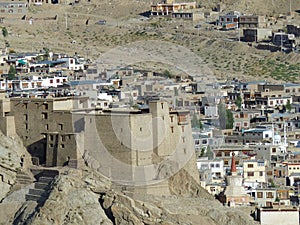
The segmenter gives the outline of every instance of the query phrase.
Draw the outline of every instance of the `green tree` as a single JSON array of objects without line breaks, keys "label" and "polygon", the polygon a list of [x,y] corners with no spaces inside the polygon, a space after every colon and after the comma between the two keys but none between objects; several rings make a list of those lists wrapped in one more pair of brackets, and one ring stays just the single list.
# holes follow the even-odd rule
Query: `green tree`
[{"label": "green tree", "polygon": [[199,128],[199,121],[196,114],[194,112],[191,123],[193,129],[194,128]]},{"label": "green tree", "polygon": [[203,125],[200,119],[199,120],[199,127],[202,131],[203,128]]},{"label": "green tree", "polygon": [[290,112],[291,112],[292,106],[290,102],[290,100],[288,100],[286,106],[285,106],[287,111]]},{"label": "green tree", "polygon": [[16,69],[14,65],[10,65],[9,72],[8,70],[8,75],[7,79],[10,80],[16,79]]},{"label": "green tree", "polygon": [[225,129],[226,127],[226,111],[225,104],[221,102],[218,105],[218,109],[219,121],[219,125],[221,129]]},{"label": "green tree", "polygon": [[205,156],[209,158],[207,159],[213,159],[214,157],[213,151],[209,148],[211,147],[209,145],[206,150],[206,152]]},{"label": "green tree", "polygon": [[204,157],[205,155],[205,148],[202,148],[201,150],[200,157]]},{"label": "green tree", "polygon": [[167,78],[173,78],[173,76],[169,70],[165,70],[163,73],[163,76]]},{"label": "green tree", "polygon": [[176,86],[174,89],[174,95],[177,96],[178,96],[178,90]]},{"label": "green tree", "polygon": [[242,102],[242,98],[240,94],[235,101],[236,106],[238,106],[238,108],[241,108]]},{"label": "green tree", "polygon": [[5,39],[8,35],[8,32],[5,26],[4,28],[3,26],[2,31],[3,36]]},{"label": "green tree", "polygon": [[191,119],[191,124],[192,128],[197,128],[202,129],[203,127],[201,120],[199,119],[198,118],[196,114],[193,114],[192,121]]},{"label": "green tree", "polygon": [[232,129],[233,127],[234,120],[233,115],[234,114],[230,111],[232,110],[226,109],[226,129]]}]

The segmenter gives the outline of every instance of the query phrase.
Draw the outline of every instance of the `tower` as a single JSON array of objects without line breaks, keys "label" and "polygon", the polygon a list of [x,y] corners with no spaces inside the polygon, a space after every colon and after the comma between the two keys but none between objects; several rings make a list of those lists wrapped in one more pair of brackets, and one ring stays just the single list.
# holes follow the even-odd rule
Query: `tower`
[{"label": "tower", "polygon": [[227,186],[224,193],[223,203],[225,203],[232,207],[236,205],[236,204],[243,205],[247,204],[250,202],[251,198],[246,192],[243,187],[242,184],[243,180],[242,176],[238,175],[236,170],[235,157],[234,159],[235,154],[233,153],[232,152],[231,167],[231,175],[226,177],[227,182]]}]

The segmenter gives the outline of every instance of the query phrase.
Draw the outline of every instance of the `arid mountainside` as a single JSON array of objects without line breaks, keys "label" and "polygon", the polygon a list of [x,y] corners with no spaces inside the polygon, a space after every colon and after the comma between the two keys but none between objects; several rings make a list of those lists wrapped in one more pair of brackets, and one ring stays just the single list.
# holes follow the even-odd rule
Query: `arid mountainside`
[{"label": "arid mountainside", "polygon": [[290,12],[290,1],[291,3],[291,7],[293,11],[299,9],[300,9],[300,1],[290,0],[251,0],[253,1],[243,0],[236,1],[234,0],[212,0],[210,1],[197,1],[202,7],[202,5],[207,8],[211,7],[211,8],[215,7],[215,5],[221,2],[221,3],[225,4],[226,8],[226,11],[232,10],[241,11],[241,12],[255,14],[270,15],[274,16],[285,13]]},{"label": "arid mountainside", "polygon": [[[179,45],[191,51],[201,58],[214,73],[217,78],[225,79],[234,77],[238,77],[242,79],[252,77],[259,77],[263,79],[269,79],[298,81],[297,75],[290,77],[290,74],[298,74],[300,69],[298,66],[299,54],[272,53],[268,51],[258,50],[253,47],[249,47],[247,43],[235,41],[242,35],[242,31],[232,31],[228,32],[206,29],[211,27],[210,21],[215,21],[214,17],[194,22],[190,21],[150,18],[150,19],[141,15],[150,10],[150,3],[146,1],[119,0],[82,2],[73,6],[69,5],[56,5],[30,6],[26,20],[16,19],[5,19],[3,25],[7,28],[9,35],[2,39],[3,47],[5,42],[11,47],[7,48],[19,52],[39,50],[45,48],[55,52],[65,52],[71,55],[77,53],[96,62],[105,53],[119,46],[140,41],[146,42],[150,40],[162,41]],[[251,13],[279,17],[279,15],[288,12],[290,8],[289,0],[282,1],[278,0],[230,1],[232,0],[222,1],[226,6],[224,13],[233,10],[239,10],[243,13]],[[209,11],[221,1],[200,1],[199,4],[204,12]],[[285,26],[290,21],[280,18],[274,31]],[[292,0],[292,12],[300,8],[300,2]],[[152,63],[142,69],[161,70],[160,66],[155,67]],[[300,17],[297,13],[293,23],[299,23]],[[196,22],[202,25],[200,29],[195,28]],[[96,23],[105,20],[107,24],[101,25]],[[157,51],[161,51],[161,47],[153,46]],[[119,61],[119,56],[115,55],[115,60]],[[28,23],[31,17],[32,24]],[[166,48],[163,52],[169,51]]]}]

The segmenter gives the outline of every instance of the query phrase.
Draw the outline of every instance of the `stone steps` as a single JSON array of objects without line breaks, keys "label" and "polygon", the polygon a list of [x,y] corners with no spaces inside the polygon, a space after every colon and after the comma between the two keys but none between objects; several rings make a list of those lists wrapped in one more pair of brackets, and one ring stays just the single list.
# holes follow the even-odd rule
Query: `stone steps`
[{"label": "stone steps", "polygon": [[46,196],[50,193],[46,190],[42,189],[29,189],[29,193],[27,194],[32,195]]},{"label": "stone steps", "polygon": [[25,198],[27,202],[28,201],[34,201],[39,202],[37,203],[43,202],[49,197],[47,196],[43,196],[37,195],[27,194]]},{"label": "stone steps", "polygon": [[16,181],[14,185],[13,185],[11,189],[11,193],[15,191],[17,191],[27,186],[31,185],[35,181],[33,177],[34,176],[31,176],[25,172],[21,171],[19,171],[16,176]]},{"label": "stone steps", "polygon": [[52,177],[40,177],[38,181],[40,183],[44,183],[49,184],[50,183],[55,179]]},{"label": "stone steps", "polygon": [[54,182],[57,175],[57,172],[55,171],[42,171],[42,172],[38,178],[38,181],[34,184],[34,188],[30,189],[29,188],[29,193],[25,196],[26,201],[35,201],[38,203],[42,203],[48,199],[52,186],[53,182]]},{"label": "stone steps", "polygon": [[36,182],[34,186],[35,189],[49,190],[50,189],[50,185],[46,183]]},{"label": "stone steps", "polygon": [[34,179],[26,173],[22,171],[18,172],[16,177],[16,181],[21,184],[29,184],[33,183]]}]

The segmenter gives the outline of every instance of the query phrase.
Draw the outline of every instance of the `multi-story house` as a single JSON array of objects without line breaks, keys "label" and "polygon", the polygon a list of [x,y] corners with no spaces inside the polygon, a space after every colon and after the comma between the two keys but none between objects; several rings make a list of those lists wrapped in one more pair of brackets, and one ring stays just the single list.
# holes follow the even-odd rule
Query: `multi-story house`
[{"label": "multi-story house", "polygon": [[159,3],[151,5],[151,15],[154,16],[166,16],[171,15],[174,13],[191,10],[196,8],[196,2],[190,2],[176,3],[172,0],[164,0],[160,3]]},{"label": "multi-story house", "polygon": [[[236,154],[235,155],[235,164],[238,165],[242,166],[244,160],[248,160],[254,158],[253,150],[247,146],[237,145],[223,145],[215,149],[214,150],[214,155],[215,157],[223,160],[224,162],[224,168],[225,168],[229,169],[231,165],[232,153]],[[240,171],[241,173],[243,172],[241,171]]]},{"label": "multi-story house", "polygon": [[266,26],[266,20],[265,16],[253,15],[240,15],[238,19],[239,24],[239,28],[262,28]]},{"label": "multi-story house", "polygon": [[233,11],[221,16],[220,14],[219,19],[219,26],[220,26],[226,29],[234,29],[238,28],[238,23],[239,17],[241,14],[241,13],[237,11]]},{"label": "multi-story house", "polygon": [[64,84],[64,83],[68,81],[68,77],[64,76],[60,76],[54,75],[53,76],[49,75],[47,76],[30,76],[29,79],[17,80],[6,80],[0,81],[0,89],[3,90],[12,90],[16,91],[21,90],[28,90],[38,88],[42,88],[57,87]]},{"label": "multi-story house", "polygon": [[201,158],[197,159],[197,166],[199,171],[210,170],[212,179],[223,179],[225,174],[224,171],[224,164],[223,160],[217,158],[210,160],[206,157]]},{"label": "multi-story house", "polygon": [[277,194],[276,189],[272,188],[256,188],[251,191],[251,195],[254,199],[254,201],[259,207],[263,207],[272,206],[272,202],[273,204],[276,200]]},{"label": "multi-story house", "polygon": [[248,160],[243,162],[243,172],[244,182],[246,186],[249,186],[254,187],[259,183],[266,183],[266,162],[263,160]]},{"label": "multi-story house", "polygon": [[300,160],[296,159],[292,160],[290,160],[285,163],[286,173],[286,185],[289,186],[293,186],[295,183],[296,182],[300,181]]},{"label": "multi-story house", "polygon": [[201,186],[207,190],[207,191],[213,195],[219,194],[224,188],[224,174],[225,176],[223,161],[224,160],[218,159],[209,160],[207,157],[202,157],[204,158],[199,158],[197,161],[197,165],[200,175],[200,180]]},{"label": "multi-story house", "polygon": [[286,147],[282,144],[265,144],[261,145],[256,145],[252,146],[256,154],[256,159],[261,160],[267,160],[270,162],[280,162],[286,159],[287,157],[287,152]]},{"label": "multi-story house", "polygon": [[57,61],[60,62],[64,62],[66,65],[67,69],[75,71],[82,70],[84,70],[84,64],[80,63],[76,58],[68,57],[64,58],[58,58]]},{"label": "multi-story house", "polygon": [[251,119],[258,117],[261,115],[260,111],[256,110],[240,110],[242,111],[237,111],[233,112],[234,121],[233,126],[233,127],[236,131],[240,131],[249,129],[250,127]]},{"label": "multi-story house", "polygon": [[225,137],[225,143],[230,144],[248,144],[248,145],[261,143],[265,142],[269,142],[272,140],[273,134],[272,130],[271,130],[264,128],[250,128],[252,129],[245,130],[241,133],[239,133]]},{"label": "multi-story house", "polygon": [[8,0],[4,2],[0,2],[0,13],[3,14],[13,15],[16,14],[26,14],[28,10],[28,5],[26,1],[10,1]]}]

